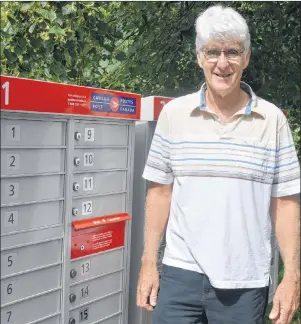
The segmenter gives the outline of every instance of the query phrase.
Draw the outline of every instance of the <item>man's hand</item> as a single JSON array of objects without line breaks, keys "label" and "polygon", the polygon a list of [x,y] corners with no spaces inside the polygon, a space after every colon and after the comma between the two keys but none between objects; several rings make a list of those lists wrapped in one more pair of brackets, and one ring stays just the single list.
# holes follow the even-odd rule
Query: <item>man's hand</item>
[{"label": "man's hand", "polygon": [[142,264],[140,272],[138,285],[137,290],[137,306],[142,308],[148,311],[152,311],[156,305],[159,286],[159,273],[157,269],[156,265],[150,265]]},{"label": "man's hand", "polygon": [[269,317],[272,321],[273,324],[287,324],[291,323],[293,317],[300,304],[300,275],[296,275],[292,276],[285,274],[283,278],[276,291],[273,301],[273,307]]}]

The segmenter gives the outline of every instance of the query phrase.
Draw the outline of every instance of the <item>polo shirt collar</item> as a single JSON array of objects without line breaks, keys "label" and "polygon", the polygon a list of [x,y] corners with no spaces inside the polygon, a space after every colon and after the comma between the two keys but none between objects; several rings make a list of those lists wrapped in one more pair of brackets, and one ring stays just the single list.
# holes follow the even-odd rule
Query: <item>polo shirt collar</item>
[{"label": "polo shirt collar", "polygon": [[[251,97],[247,105],[240,112],[246,115],[250,115],[253,111],[254,112],[260,115],[264,118],[265,118],[265,113],[261,110],[259,109],[258,104],[258,100],[256,95],[248,84],[244,82],[240,82],[241,89],[242,89],[247,92],[250,96]],[[206,100],[205,92],[207,88],[206,83],[203,83],[200,90],[200,110],[205,111],[207,111]]]}]

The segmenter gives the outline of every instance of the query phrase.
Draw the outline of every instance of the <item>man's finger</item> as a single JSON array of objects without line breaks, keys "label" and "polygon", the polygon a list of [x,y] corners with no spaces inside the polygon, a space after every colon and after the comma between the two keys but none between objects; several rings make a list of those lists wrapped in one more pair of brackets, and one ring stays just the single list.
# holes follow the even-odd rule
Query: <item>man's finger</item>
[{"label": "man's finger", "polygon": [[158,290],[158,286],[156,286],[154,285],[151,292],[150,297],[150,305],[154,307],[155,305],[156,307],[157,302]]},{"label": "man's finger", "polygon": [[284,306],[283,307],[280,311],[279,323],[287,324],[290,322],[288,322],[290,311],[290,309],[288,305]]},{"label": "man's finger", "polygon": [[280,305],[279,300],[275,299],[273,302],[273,306],[271,311],[269,317],[271,320],[275,320],[278,316],[279,318],[280,312]]}]

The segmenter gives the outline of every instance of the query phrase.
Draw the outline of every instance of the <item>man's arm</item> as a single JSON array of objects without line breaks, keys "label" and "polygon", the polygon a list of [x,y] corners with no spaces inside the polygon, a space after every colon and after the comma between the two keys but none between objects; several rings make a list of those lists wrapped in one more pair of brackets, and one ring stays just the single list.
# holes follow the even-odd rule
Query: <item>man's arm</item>
[{"label": "man's arm", "polygon": [[163,184],[153,183],[148,192],[146,200],[145,237],[145,241],[144,250],[137,291],[137,306],[144,308],[146,310],[151,311],[156,304],[159,285],[159,274],[157,268],[157,255],[160,243],[168,220],[172,193],[172,184]]},{"label": "man's arm", "polygon": [[157,255],[161,239],[162,239],[164,231],[165,230],[169,215],[172,192],[172,184],[163,185],[163,184],[152,183],[147,195],[145,212],[146,216],[145,221],[145,232],[144,236],[145,240],[144,246],[144,250],[142,258],[142,264],[148,264],[156,267],[157,259]]},{"label": "man's arm", "polygon": [[288,196],[286,197],[282,197],[272,198],[272,210],[273,218],[275,226],[275,231],[284,265],[284,276],[289,275],[288,276],[293,278],[300,275],[300,214],[300,208],[298,204],[295,196]]},{"label": "man's arm", "polygon": [[300,219],[299,215],[300,209],[295,196],[285,196],[283,197],[276,197],[272,198],[272,213],[275,226],[275,231],[284,265],[284,276],[277,290],[273,300],[273,308],[270,315],[270,319],[272,319],[273,324],[285,324],[290,323],[300,303]]}]

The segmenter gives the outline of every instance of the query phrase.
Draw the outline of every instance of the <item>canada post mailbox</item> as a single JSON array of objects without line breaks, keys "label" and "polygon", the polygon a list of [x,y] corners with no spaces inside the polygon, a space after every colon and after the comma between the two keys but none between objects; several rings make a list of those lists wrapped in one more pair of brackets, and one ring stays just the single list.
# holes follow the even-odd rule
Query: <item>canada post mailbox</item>
[{"label": "canada post mailbox", "polygon": [[128,312],[129,274],[132,192],[132,174],[135,120],[140,119],[140,95],[93,88],[1,76],[1,252],[1,324],[93,324],[127,324]]},{"label": "canada post mailbox", "polygon": [[[132,229],[131,262],[130,285],[130,296],[136,296],[136,292],[143,250],[144,236],[144,212],[146,195],[148,188],[148,182],[142,179],[142,175],[156,126],[157,121],[161,111],[165,104],[172,100],[171,98],[156,96],[142,98],[141,103],[141,120],[136,122],[135,137],[134,177],[134,196]],[[278,284],[278,273],[279,251],[274,231],[271,240],[272,256],[271,265],[269,302],[271,302]],[[132,297],[129,303],[129,324],[151,324],[151,313],[142,310],[136,306],[136,299]],[[165,236],[164,236],[159,249],[157,265],[159,270],[161,270],[165,244]],[[284,114],[287,115],[287,111],[283,110]]]}]

